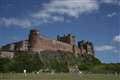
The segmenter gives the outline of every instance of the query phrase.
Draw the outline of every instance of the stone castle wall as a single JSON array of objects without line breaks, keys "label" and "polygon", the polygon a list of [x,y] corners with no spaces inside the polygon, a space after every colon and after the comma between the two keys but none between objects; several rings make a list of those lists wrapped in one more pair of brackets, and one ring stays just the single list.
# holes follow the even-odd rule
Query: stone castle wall
[{"label": "stone castle wall", "polygon": [[57,40],[52,40],[45,37],[40,34],[39,33],[37,30],[31,30],[30,32],[29,39],[27,40],[25,40],[9,44],[8,44],[4,46],[2,46],[1,50],[4,51],[14,51],[12,52],[19,51],[30,51],[39,52],[48,50],[55,51],[59,51],[57,50],[70,52],[82,54],[84,55],[85,54],[89,54],[94,55],[94,49],[92,43],[88,41],[83,40],[78,42],[78,47],[75,43],[75,37],[73,38],[70,34],[66,36],[64,35],[63,37],[59,37],[59,39],[57,36]]},{"label": "stone castle wall", "polygon": [[[49,40],[43,37],[40,37],[38,41],[34,42],[37,44],[33,44],[32,49],[32,51],[42,51],[49,50],[58,51],[56,50],[66,51],[73,52],[73,45],[72,45],[58,41],[54,40]],[[75,52],[80,52],[78,51],[77,51]]]},{"label": "stone castle wall", "polygon": [[59,51],[57,50],[72,52],[76,53],[80,53],[80,49],[74,44],[70,44],[72,43],[74,42],[71,42],[70,41],[73,41],[71,39],[71,38],[68,37],[68,40],[67,42],[67,40],[65,40],[65,42],[57,40],[51,40],[43,36],[39,35],[39,31],[38,33],[36,30],[32,30],[34,31],[31,31],[29,38],[30,46],[31,51],[37,51],[38,52],[48,50]]}]

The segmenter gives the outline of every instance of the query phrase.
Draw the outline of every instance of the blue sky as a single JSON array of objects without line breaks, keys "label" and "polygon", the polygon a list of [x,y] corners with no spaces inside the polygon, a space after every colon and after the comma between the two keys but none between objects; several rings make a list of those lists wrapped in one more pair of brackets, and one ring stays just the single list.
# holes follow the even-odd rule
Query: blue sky
[{"label": "blue sky", "polygon": [[61,34],[61,35],[69,33],[76,35],[77,41],[84,40],[88,40],[93,42],[96,53],[97,58],[99,58],[102,62],[107,63],[115,63],[120,62],[120,0],[69,0],[0,0],[0,45],[2,45],[13,42],[26,39],[28,38],[29,30],[33,28],[38,29],[41,33],[41,35],[45,35],[50,38],[55,39],[57,34]]}]

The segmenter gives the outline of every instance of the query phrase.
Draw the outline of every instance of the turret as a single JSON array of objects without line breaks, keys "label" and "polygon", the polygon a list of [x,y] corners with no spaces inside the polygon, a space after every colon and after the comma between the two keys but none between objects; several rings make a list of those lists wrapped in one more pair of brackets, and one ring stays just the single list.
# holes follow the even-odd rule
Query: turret
[{"label": "turret", "polygon": [[39,39],[39,32],[37,30],[33,29],[30,31],[29,40],[29,44],[28,49],[32,51],[32,47],[33,49],[35,42],[36,44]]}]

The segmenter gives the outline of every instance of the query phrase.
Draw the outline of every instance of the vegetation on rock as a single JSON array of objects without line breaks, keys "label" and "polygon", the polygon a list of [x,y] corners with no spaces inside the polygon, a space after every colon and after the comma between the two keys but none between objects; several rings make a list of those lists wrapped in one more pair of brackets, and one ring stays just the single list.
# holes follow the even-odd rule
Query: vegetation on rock
[{"label": "vegetation on rock", "polygon": [[6,58],[0,58],[0,72],[17,72],[21,73],[25,68],[27,71],[28,72],[33,72],[42,70],[42,72],[52,72],[50,71],[59,72],[69,72],[71,67],[77,66],[80,71],[82,71],[94,73],[116,73],[114,72],[120,73],[120,64],[102,64],[98,59],[91,55],[80,55],[78,54],[77,56],[73,53],[68,52],[56,51],[57,52],[53,51],[45,51],[40,53],[30,52],[16,52],[14,58],[10,59]]}]

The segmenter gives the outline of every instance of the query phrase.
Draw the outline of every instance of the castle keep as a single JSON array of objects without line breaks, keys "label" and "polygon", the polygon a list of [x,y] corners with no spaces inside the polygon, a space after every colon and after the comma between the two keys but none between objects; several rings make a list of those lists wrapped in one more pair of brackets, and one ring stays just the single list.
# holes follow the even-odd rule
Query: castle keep
[{"label": "castle keep", "polygon": [[37,30],[33,29],[32,31],[31,29],[29,36],[28,35],[28,40],[25,40],[9,44],[8,44],[4,46],[2,46],[1,50],[4,51],[8,51],[12,52],[19,51],[28,51],[39,52],[48,50],[55,51],[62,51],[71,52],[77,54],[89,54],[94,55],[94,49],[92,43],[88,41],[83,40],[78,42],[78,45],[76,45],[75,35],[74,37],[72,34],[64,35],[62,36],[58,35],[56,40],[52,40],[47,38],[47,37],[42,36]]}]

